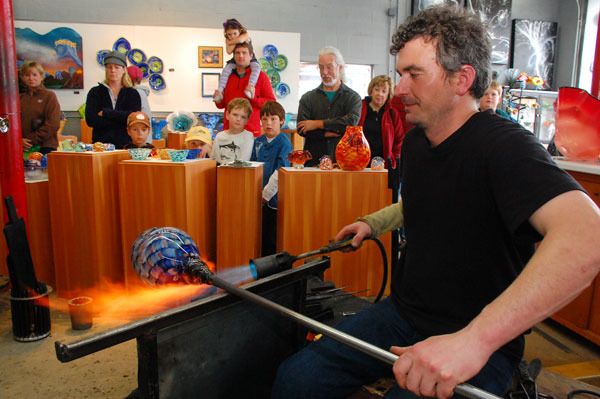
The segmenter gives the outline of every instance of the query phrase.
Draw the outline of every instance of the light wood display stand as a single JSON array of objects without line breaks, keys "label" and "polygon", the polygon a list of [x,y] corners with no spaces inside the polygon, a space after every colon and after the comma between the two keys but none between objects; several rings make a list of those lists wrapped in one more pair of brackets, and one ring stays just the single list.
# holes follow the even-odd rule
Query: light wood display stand
[{"label": "light wood display stand", "polygon": [[37,280],[41,281],[54,287],[56,281],[53,255],[51,223],[50,217],[49,185],[48,180],[40,180],[38,181],[26,181],[25,185],[26,191],[28,221],[27,232],[31,255],[35,270]]},{"label": "light wood display stand", "polygon": [[[358,172],[340,171],[342,170],[322,171],[317,168],[306,168],[302,169],[282,168],[279,172],[279,182],[277,247],[279,252],[284,250],[294,255],[319,248],[331,241],[342,227],[355,221],[357,217],[371,213],[391,204],[391,190],[387,188],[387,171],[372,171],[368,169]],[[377,294],[382,281],[383,269],[380,252],[375,243],[367,241],[359,250],[351,253],[334,252],[330,254],[332,267],[326,272],[325,277],[333,281],[337,287],[345,287],[346,291],[356,292],[362,296],[373,296]],[[391,244],[390,232],[378,238],[384,243],[389,261]]]},{"label": "light wood display stand", "polygon": [[[551,318],[600,346],[600,276],[597,276],[591,286],[586,289],[577,297],[572,302],[556,313]],[[593,201],[600,207],[600,175],[596,174],[579,172],[567,170],[582,186],[589,194]]]},{"label": "light wood display stand", "polygon": [[167,138],[167,148],[174,149],[185,149],[185,142],[186,134],[184,133],[177,133],[169,132]]},{"label": "light wood display stand", "polygon": [[182,162],[173,162],[164,160],[151,160],[139,161],[127,160],[119,163],[119,179],[121,210],[122,252],[126,286],[131,286],[141,282],[134,270],[131,261],[131,249],[134,241],[144,231],[152,227],[176,227],[190,235],[198,247],[202,258],[214,263],[216,254],[215,245],[215,227],[216,217],[215,212],[216,190],[216,161],[209,159],[198,159]]},{"label": "light wood display stand", "polygon": [[123,276],[117,172],[118,161],[129,158],[128,152],[123,150],[105,152],[53,152],[48,155],[49,189],[50,210],[52,223],[51,227],[57,292],[60,297],[67,298],[84,293],[86,289],[100,284],[103,280],[113,282],[123,282]]},{"label": "light wood display stand", "polygon": [[253,163],[253,166],[240,168],[220,166],[217,170],[217,271],[242,265],[247,265],[249,260],[261,256],[262,210],[262,184],[263,168],[262,163]]}]

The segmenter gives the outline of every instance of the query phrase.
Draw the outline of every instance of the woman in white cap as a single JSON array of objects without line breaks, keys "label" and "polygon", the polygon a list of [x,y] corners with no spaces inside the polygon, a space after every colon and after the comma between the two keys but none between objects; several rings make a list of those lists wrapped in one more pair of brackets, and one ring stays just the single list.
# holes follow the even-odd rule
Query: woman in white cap
[{"label": "woman in white cap", "polygon": [[105,80],[88,92],[86,103],[86,122],[92,129],[92,138],[93,142],[113,143],[116,148],[122,148],[131,141],[127,133],[127,117],[132,112],[141,110],[141,100],[137,91],[133,88],[133,84],[126,70],[127,65],[125,55],[115,50],[106,55],[103,62],[105,67]]}]

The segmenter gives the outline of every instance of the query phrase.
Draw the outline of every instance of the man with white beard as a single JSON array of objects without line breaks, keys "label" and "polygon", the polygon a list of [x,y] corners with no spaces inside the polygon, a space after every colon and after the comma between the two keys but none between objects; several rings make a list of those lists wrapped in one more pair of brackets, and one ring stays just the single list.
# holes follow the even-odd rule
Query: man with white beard
[{"label": "man with white beard", "polygon": [[304,94],[300,100],[298,112],[297,123],[298,132],[305,138],[304,149],[310,151],[312,158],[305,166],[317,166],[322,155],[329,155],[335,163],[335,148],[343,135],[347,125],[357,125],[360,116],[361,108],[361,98],[357,93],[344,84],[344,72],[345,62],[339,50],[334,47],[328,46],[320,49],[318,65],[322,83],[316,88]]}]

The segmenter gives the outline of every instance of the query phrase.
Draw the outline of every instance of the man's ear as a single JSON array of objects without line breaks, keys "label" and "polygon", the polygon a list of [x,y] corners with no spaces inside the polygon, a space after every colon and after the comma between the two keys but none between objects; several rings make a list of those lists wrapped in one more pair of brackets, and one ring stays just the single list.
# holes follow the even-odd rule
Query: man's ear
[{"label": "man's ear", "polygon": [[461,96],[466,94],[470,91],[475,80],[477,74],[473,66],[466,64],[468,65],[462,65],[457,72],[453,73],[456,81],[456,88],[457,94]]}]

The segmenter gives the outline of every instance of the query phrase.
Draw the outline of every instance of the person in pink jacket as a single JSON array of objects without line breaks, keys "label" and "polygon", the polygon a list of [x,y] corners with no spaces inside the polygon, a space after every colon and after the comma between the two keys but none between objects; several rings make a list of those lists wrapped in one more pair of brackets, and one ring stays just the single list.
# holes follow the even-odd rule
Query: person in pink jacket
[{"label": "person in pink jacket", "polygon": [[[395,161],[400,155],[403,140],[406,132],[401,112],[391,104],[393,91],[391,77],[384,75],[380,75],[373,78],[369,84],[368,89],[368,96],[362,100],[362,110],[358,125],[363,127],[363,131],[369,143],[371,151],[371,158],[378,156],[387,161],[385,165],[395,167]],[[390,164],[387,163],[390,158]]]}]

